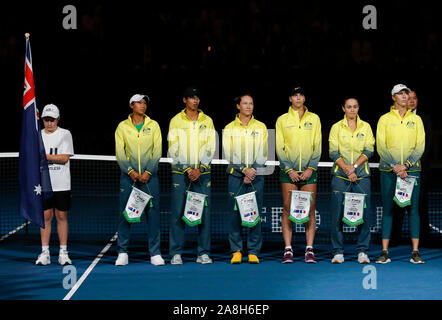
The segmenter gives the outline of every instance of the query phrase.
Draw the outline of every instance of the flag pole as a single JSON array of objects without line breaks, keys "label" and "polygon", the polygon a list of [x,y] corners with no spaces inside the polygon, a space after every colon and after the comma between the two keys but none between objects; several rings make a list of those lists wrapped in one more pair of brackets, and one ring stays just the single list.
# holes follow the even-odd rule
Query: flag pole
[{"label": "flag pole", "polygon": [[[26,223],[25,224],[25,232],[26,240],[28,243],[29,239],[29,228],[28,230],[29,221],[25,219]],[[30,35],[30,33],[25,33],[25,36],[27,40],[29,39]]]}]

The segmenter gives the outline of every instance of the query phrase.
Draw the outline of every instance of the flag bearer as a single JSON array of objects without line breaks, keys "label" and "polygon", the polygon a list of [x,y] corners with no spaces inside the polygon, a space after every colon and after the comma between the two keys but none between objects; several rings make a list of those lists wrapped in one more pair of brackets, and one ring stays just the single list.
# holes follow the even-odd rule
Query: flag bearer
[{"label": "flag bearer", "polygon": [[60,244],[60,248],[58,261],[60,265],[72,264],[67,251],[68,229],[68,218],[67,214],[71,204],[71,187],[70,164],[70,157],[74,155],[72,135],[69,130],[59,127],[60,115],[58,107],[53,104],[48,104],[43,108],[42,117],[44,127],[41,131],[42,140],[45,148],[53,194],[52,197],[43,201],[45,228],[40,229],[42,248],[42,252],[39,256],[36,262],[37,265],[46,265],[51,263],[50,259],[49,244],[51,233],[51,227],[54,211],[57,222],[57,230]]}]

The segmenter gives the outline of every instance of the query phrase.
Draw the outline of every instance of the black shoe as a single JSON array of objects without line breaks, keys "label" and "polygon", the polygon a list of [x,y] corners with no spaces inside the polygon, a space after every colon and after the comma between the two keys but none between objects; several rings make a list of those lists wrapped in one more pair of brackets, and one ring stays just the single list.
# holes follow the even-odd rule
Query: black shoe
[{"label": "black shoe", "polygon": [[392,262],[391,261],[391,259],[389,257],[388,252],[387,250],[383,250],[380,256],[377,258],[376,263],[380,264],[384,264]]},{"label": "black shoe", "polygon": [[426,262],[421,258],[419,251],[413,251],[412,254],[412,258],[410,260],[411,263],[416,264],[422,264]]}]

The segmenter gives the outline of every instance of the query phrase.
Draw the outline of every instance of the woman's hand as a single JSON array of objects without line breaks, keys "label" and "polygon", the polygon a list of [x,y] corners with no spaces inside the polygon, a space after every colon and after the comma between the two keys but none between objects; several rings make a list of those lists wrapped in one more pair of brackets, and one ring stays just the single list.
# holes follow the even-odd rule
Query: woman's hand
[{"label": "woman's hand", "polygon": [[294,170],[290,170],[288,173],[289,176],[293,182],[298,182],[300,181],[300,177],[296,171]]},{"label": "woman's hand", "polygon": [[405,165],[397,164],[392,168],[394,169],[392,169],[395,174],[399,175],[399,172],[404,171],[408,170],[407,169],[407,167]]},{"label": "woman's hand", "polygon": [[138,180],[142,183],[147,183],[149,180],[151,176],[149,173],[145,172],[143,174],[138,176]]},{"label": "woman's hand", "polygon": [[129,175],[131,179],[135,182],[136,182],[139,176],[138,172],[135,171],[135,170],[131,172],[130,171]]},{"label": "woman's hand", "polygon": [[408,175],[408,174],[406,170],[404,170],[397,173],[397,174],[400,178],[404,179],[409,176]]},{"label": "woman's hand", "polygon": [[245,176],[244,179],[244,184],[250,184],[252,181],[249,177]]},{"label": "woman's hand", "polygon": [[188,176],[191,181],[194,182],[198,180],[201,174],[201,171],[198,169],[190,169],[186,172],[188,172]]},{"label": "woman's hand", "polygon": [[353,165],[347,165],[347,164],[343,166],[343,170],[346,175],[348,176],[355,172],[355,169]]},{"label": "woman's hand", "polygon": [[252,181],[255,179],[256,175],[256,171],[254,169],[250,168],[245,168],[243,172],[248,179]]},{"label": "woman's hand", "polygon": [[348,177],[350,181],[350,182],[354,182],[357,181],[357,176],[354,172],[349,175],[348,176]]},{"label": "woman's hand", "polygon": [[308,168],[300,175],[300,179],[304,181],[308,181],[311,177],[313,172],[313,170],[309,168]]}]

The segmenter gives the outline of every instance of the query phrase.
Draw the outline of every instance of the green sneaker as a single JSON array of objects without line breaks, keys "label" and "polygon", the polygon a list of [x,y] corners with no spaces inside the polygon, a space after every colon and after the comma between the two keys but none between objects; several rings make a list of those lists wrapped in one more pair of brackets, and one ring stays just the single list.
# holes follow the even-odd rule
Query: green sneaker
[{"label": "green sneaker", "polygon": [[412,258],[410,260],[411,263],[418,264],[422,264],[426,262],[421,258],[419,251],[413,251],[412,254]]},{"label": "green sneaker", "polygon": [[389,257],[388,252],[387,250],[383,250],[380,256],[377,258],[376,263],[380,264],[384,264],[392,262],[391,261],[391,259]]}]

